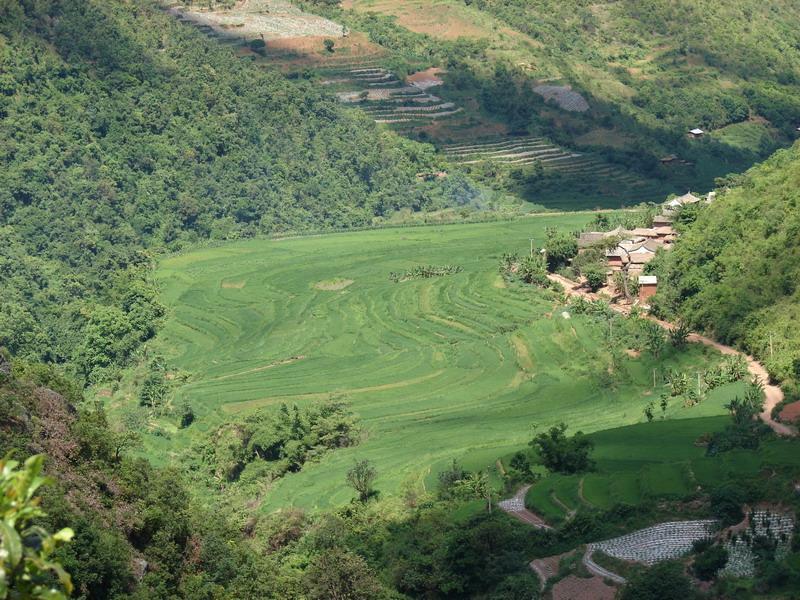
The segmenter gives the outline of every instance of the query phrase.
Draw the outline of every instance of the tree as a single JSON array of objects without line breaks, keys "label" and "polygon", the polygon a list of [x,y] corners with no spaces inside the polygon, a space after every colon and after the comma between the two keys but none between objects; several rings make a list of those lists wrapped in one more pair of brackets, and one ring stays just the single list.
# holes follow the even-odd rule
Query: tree
[{"label": "tree", "polygon": [[666,344],[666,338],[664,330],[659,325],[648,320],[643,321],[643,326],[646,337],[646,345],[649,352],[656,358],[659,358]]},{"label": "tree", "polygon": [[0,543],[0,559],[2,566],[0,573],[0,598],[64,600],[72,593],[72,583],[69,575],[58,562],[51,560],[51,556],[58,547],[70,541],[74,535],[71,529],[65,528],[52,535],[40,527],[31,523],[47,515],[39,508],[40,498],[35,496],[38,488],[51,481],[41,475],[44,459],[43,455],[35,455],[27,459],[21,469],[18,462],[6,459],[0,461]]},{"label": "tree", "polygon": [[575,473],[592,469],[594,464],[589,455],[595,444],[580,431],[570,438],[566,436],[567,425],[562,423],[552,427],[546,432],[536,435],[529,445],[535,448],[543,465],[551,471],[562,473]]},{"label": "tree", "polygon": [[477,473],[471,473],[466,477],[456,483],[456,487],[457,493],[463,497],[471,497],[485,500],[487,504],[487,511],[491,513],[494,492],[493,491],[487,473],[482,471]]},{"label": "tree", "polygon": [[670,330],[669,334],[671,343],[673,347],[680,349],[684,348],[687,343],[690,331],[689,326],[682,322],[681,322],[679,324]]},{"label": "tree", "polygon": [[697,578],[703,581],[710,581],[716,576],[717,572],[727,564],[728,558],[728,552],[722,545],[712,545],[697,554],[692,565],[692,570]]},{"label": "tree", "polygon": [[621,600],[688,600],[695,597],[689,578],[684,574],[682,564],[673,562],[661,562],[630,577],[620,596]]},{"label": "tree", "polygon": [[181,409],[180,428],[184,429],[188,427],[193,423],[195,419],[195,415],[192,408],[190,404],[184,403]]},{"label": "tree", "polygon": [[335,44],[334,40],[330,39],[331,38],[327,38],[323,40],[323,44],[326,51],[330,53],[333,53]]},{"label": "tree", "polygon": [[602,265],[592,264],[582,269],[582,274],[586,279],[588,285],[592,292],[595,292],[606,284],[606,270]]},{"label": "tree", "polygon": [[311,598],[317,600],[370,600],[384,596],[380,585],[364,559],[360,556],[338,546],[324,551],[314,559],[310,565],[306,574],[306,582]]},{"label": "tree", "polygon": [[554,228],[548,228],[546,234],[545,245],[547,265],[549,271],[553,272],[566,265],[570,259],[577,255],[578,248],[575,236],[566,232],[561,232]]},{"label": "tree", "polygon": [[359,495],[359,500],[364,503],[377,494],[372,485],[378,473],[369,460],[362,460],[356,462],[354,466],[347,472],[346,478],[348,483]]}]

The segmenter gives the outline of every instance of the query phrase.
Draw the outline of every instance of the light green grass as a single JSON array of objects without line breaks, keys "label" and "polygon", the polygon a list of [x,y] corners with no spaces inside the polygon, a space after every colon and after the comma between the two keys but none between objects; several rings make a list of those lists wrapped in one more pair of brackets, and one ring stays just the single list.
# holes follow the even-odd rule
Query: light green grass
[{"label": "light green grass", "polygon": [[[607,328],[580,317],[563,319],[555,295],[533,288],[502,284],[497,269],[501,252],[528,250],[530,237],[540,242],[548,225],[575,231],[590,217],[574,214],[520,219],[515,222],[381,230],[280,240],[254,240],[201,249],[164,259],[156,274],[168,312],[167,324],[149,349],[165,354],[172,365],[193,373],[190,382],[177,389],[174,403],[188,401],[198,417],[189,430],[178,430],[169,437],[146,436],[145,452],[160,464],[174,462],[199,434],[260,408],[275,409],[283,402],[303,404],[338,394],[347,396],[363,425],[365,437],[358,447],[338,450],[280,481],[265,495],[265,508],[290,505],[312,508],[346,503],[352,496],[343,475],[356,459],[372,459],[380,473],[375,486],[384,494],[398,494],[404,485],[432,486],[437,472],[456,457],[470,470],[492,466],[497,458],[526,445],[534,423],[545,427],[564,420],[574,429],[593,431],[639,421],[652,392],[652,364],[645,358],[627,360],[624,377],[614,389],[598,382],[609,361],[601,343]],[[426,264],[462,266],[463,271],[455,275],[392,284],[388,273]],[[667,366],[678,368],[700,364],[714,357],[707,350],[695,347],[668,360]],[[721,412],[721,402],[711,401],[695,409],[670,408],[672,417]],[[340,290],[320,290],[314,284],[343,280],[353,281]],[[124,403],[121,392],[110,403],[112,413]],[[563,502],[576,504],[577,495],[564,493]]]},{"label": "light green grass", "polygon": [[[727,417],[702,417],[687,419],[669,419],[601,431],[589,435],[596,445],[592,455],[596,462],[596,471],[582,475],[549,475],[531,488],[526,499],[527,505],[556,523],[566,518],[566,512],[551,500],[552,490],[569,506],[567,499],[574,498],[583,479],[583,505],[599,509],[608,509],[619,503],[636,505],[645,500],[685,498],[698,490],[709,490],[726,482],[755,477],[765,469],[787,467],[795,470],[800,469],[800,456],[796,440],[772,439],[762,443],[758,451],[736,450],[712,457],[705,456],[705,447],[694,444],[703,434],[720,430],[730,421]],[[735,386],[726,386],[728,393],[736,393]]]},{"label": "light green grass", "polygon": [[758,154],[763,152],[765,148],[777,147],[777,132],[767,123],[752,121],[747,121],[740,123],[732,124],[712,132],[711,136],[733,147],[743,150],[748,150],[754,153]]}]

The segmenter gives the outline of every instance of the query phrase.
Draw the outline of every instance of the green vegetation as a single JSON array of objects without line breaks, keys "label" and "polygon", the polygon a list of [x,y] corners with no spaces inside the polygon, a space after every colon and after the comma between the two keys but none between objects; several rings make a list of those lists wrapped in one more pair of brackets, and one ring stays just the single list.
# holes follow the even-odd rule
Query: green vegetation
[{"label": "green vegetation", "polygon": [[[324,9],[327,16],[369,34],[371,40],[390,50],[386,63],[399,74],[435,65],[446,69],[445,86],[435,93],[465,109],[462,114],[430,125],[400,123],[398,127],[412,137],[433,141],[444,148],[471,145],[472,164],[463,165],[473,176],[493,186],[554,207],[617,206],[647,200],[659,200],[668,193],[688,189],[709,190],[715,177],[743,170],[795,139],[800,110],[797,100],[800,14],[789,0],[617,1],[549,0],[533,3],[522,0],[442,0],[432,17],[429,4],[415,0],[353,0],[352,10]],[[533,89],[541,83],[571,88],[585,98],[589,110],[566,110],[536,94]],[[581,156],[562,155],[555,167],[534,159],[537,152],[523,137],[527,134],[544,143],[581,152]],[[524,142],[528,154],[494,160],[493,149]],[[703,139],[688,139],[687,131],[698,126],[709,132]],[[775,14],[782,15],[776,27]]]},{"label": "green vegetation", "polygon": [[[530,440],[532,423],[548,427],[564,421],[576,430],[590,431],[639,421],[651,394],[658,394],[665,382],[662,371],[682,371],[718,362],[718,354],[700,346],[632,359],[623,350],[640,346],[638,323],[581,307],[554,308],[556,293],[501,279],[495,268],[504,251],[529,248],[529,238],[545,241],[550,228],[578,230],[587,217],[565,215],[533,218],[504,223],[394,229],[280,240],[256,240],[185,252],[162,260],[155,275],[170,315],[161,334],[149,345],[149,351],[165,356],[171,370],[192,372],[188,382],[175,388],[167,403],[175,412],[185,403],[191,404],[196,421],[186,429],[177,429],[178,413],[155,415],[127,400],[136,388],[135,373],[100,387],[116,420],[133,412],[146,421],[144,451],[156,464],[184,464],[195,459],[194,442],[224,424],[243,423],[254,412],[295,404],[302,408],[334,395],[350,404],[363,432],[359,445],[340,448],[275,481],[263,496],[264,510],[290,505],[307,508],[334,506],[352,499],[344,478],[355,461],[369,459],[378,471],[374,486],[389,497],[409,489],[424,491],[454,458],[470,470],[480,469]],[[392,282],[385,275],[411,264],[458,265],[464,270],[448,276]],[[667,414],[671,417],[724,413],[725,385],[693,408],[673,401]],[[315,284],[340,278],[353,282],[343,289],[321,289]]]},{"label": "green vegetation", "polygon": [[689,600],[698,596],[696,592],[692,587],[690,581],[683,571],[683,567],[678,563],[665,562],[654,566],[649,569],[637,573],[624,588],[621,595],[621,600]]},{"label": "green vegetation", "polygon": [[365,117],[342,108],[334,98],[305,79],[288,80],[276,71],[236,60],[232,53],[165,14],[154,1],[139,3],[135,11],[123,1],[56,0],[32,3],[12,0],[0,6],[0,286],[4,291],[0,315],[0,343],[17,355],[67,364],[86,381],[98,381],[128,361],[135,349],[153,335],[164,312],[146,278],[153,259],[146,249],[175,248],[206,239],[223,240],[274,232],[362,226],[402,208],[418,211],[490,201],[494,195],[479,190],[465,178],[417,181],[416,173],[442,170],[433,147],[414,143],[379,128]]},{"label": "green vegetation", "polygon": [[797,203],[797,180],[800,175],[800,145],[780,152],[763,164],[742,175],[723,180],[715,202],[699,209],[694,222],[686,226],[673,252],[663,256],[662,261],[654,267],[662,282],[655,303],[661,313],[668,316],[678,315],[693,328],[710,332],[721,341],[737,344],[763,361],[773,377],[790,383],[799,381],[794,366],[800,355],[800,333],[795,325],[800,299],[796,282],[800,276],[797,254],[800,243],[800,208]]},{"label": "green vegetation", "polygon": [[11,598],[59,600],[67,598],[73,588],[71,578],[59,563],[50,559],[60,545],[70,541],[75,534],[70,528],[64,528],[52,535],[41,528],[33,525],[35,520],[46,516],[39,506],[41,499],[36,495],[40,487],[48,481],[41,475],[44,456],[38,455],[27,459],[22,467],[16,461],[0,460],[0,542],[0,556],[2,568],[0,572],[0,598]]},{"label": "green vegetation", "polygon": [[[662,499],[678,501],[695,497],[701,489],[707,494],[730,483],[751,480],[753,484],[748,493],[756,490],[759,498],[777,488],[780,484],[766,486],[762,480],[762,470],[768,467],[783,473],[781,481],[787,481],[800,467],[800,456],[790,456],[795,443],[777,440],[762,441],[757,450],[735,449],[718,455],[709,455],[708,442],[715,432],[722,431],[729,421],[723,417],[705,417],[696,419],[668,419],[591,433],[587,437],[595,445],[591,456],[596,463],[595,471],[582,475],[549,474],[529,491],[527,502],[534,510],[556,522],[565,519],[567,512],[562,503],[570,509],[587,510],[607,510],[618,504],[643,505]],[[752,499],[746,494],[729,503],[724,495],[713,502],[721,516],[732,507]],[[789,498],[788,488],[780,497]],[[732,394],[729,388],[724,395]]]},{"label": "green vegetation", "polygon": [[594,464],[589,456],[593,447],[593,442],[580,431],[568,438],[565,434],[567,428],[566,424],[562,423],[550,428],[548,432],[537,434],[530,444],[536,451],[540,461],[549,471],[559,473],[572,474],[593,469]]}]

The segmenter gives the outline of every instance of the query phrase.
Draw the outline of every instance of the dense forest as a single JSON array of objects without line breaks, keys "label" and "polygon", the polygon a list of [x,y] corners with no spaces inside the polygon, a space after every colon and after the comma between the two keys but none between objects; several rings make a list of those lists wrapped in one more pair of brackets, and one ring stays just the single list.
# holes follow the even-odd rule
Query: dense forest
[{"label": "dense forest", "polygon": [[23,356],[73,364],[82,378],[91,382],[104,370],[123,363],[137,345],[151,336],[162,310],[146,277],[154,251],[209,239],[226,239],[275,232],[363,225],[403,207],[418,210],[463,204],[486,195],[462,176],[428,182],[417,180],[416,174],[441,168],[432,147],[411,142],[376,127],[369,119],[345,109],[306,80],[289,80],[274,71],[253,66],[161,12],[156,3],[92,2],[54,0],[46,2],[5,2],[0,5],[0,227],[0,282],[5,298],[0,309],[0,344]]},{"label": "dense forest", "polygon": [[662,314],[680,316],[692,327],[710,332],[720,340],[738,344],[761,359],[775,378],[791,383],[800,381],[800,332],[796,326],[800,311],[800,294],[797,283],[800,276],[800,209],[798,205],[797,188],[800,177],[800,144],[781,152],[744,174],[724,179],[715,201],[684,216],[683,231],[674,251],[662,257],[655,268],[662,278],[657,305]]}]

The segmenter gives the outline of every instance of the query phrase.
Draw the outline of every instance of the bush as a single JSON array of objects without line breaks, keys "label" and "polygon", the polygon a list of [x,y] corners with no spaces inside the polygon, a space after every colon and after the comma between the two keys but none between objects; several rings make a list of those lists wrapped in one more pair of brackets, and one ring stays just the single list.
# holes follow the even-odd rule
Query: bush
[{"label": "bush", "polygon": [[582,270],[582,274],[585,278],[592,292],[595,292],[606,284],[606,269],[601,265],[590,265]]},{"label": "bush", "polygon": [[594,464],[589,455],[595,444],[580,431],[570,438],[565,435],[567,424],[562,423],[550,428],[548,432],[539,434],[528,444],[535,448],[543,465],[553,472],[566,473],[575,473],[592,469]]},{"label": "bush", "polygon": [[689,580],[684,573],[682,564],[673,562],[664,562],[642,571],[631,577],[620,595],[620,600],[687,600],[696,597]]},{"label": "bush", "polygon": [[725,566],[728,560],[728,551],[723,547],[719,545],[714,545],[703,550],[696,556],[692,566],[692,570],[696,577],[703,581],[710,581],[716,576],[717,572]]}]

